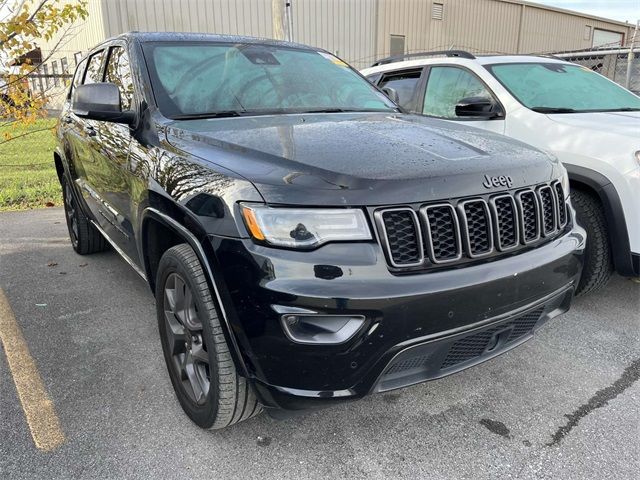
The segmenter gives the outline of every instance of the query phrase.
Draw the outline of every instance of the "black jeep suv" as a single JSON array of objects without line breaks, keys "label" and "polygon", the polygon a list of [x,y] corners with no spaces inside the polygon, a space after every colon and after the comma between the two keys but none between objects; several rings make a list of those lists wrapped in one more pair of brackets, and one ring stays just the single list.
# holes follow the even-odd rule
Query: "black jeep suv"
[{"label": "black jeep suv", "polygon": [[93,49],[77,68],[58,127],[55,163],[64,194],[66,216],[73,248],[80,254],[99,252],[110,244],[148,282],[156,298],[160,336],[170,377],[181,405],[192,420],[202,427],[221,428],[250,417],[265,408],[298,410],[356,398],[445,376],[494,357],[528,340],[540,325],[568,309],[580,270],[585,234],[573,221],[564,168],[547,155],[510,139],[451,123],[406,114],[341,60],[322,50],[289,43],[248,38],[189,34],[129,33],[107,41]]}]

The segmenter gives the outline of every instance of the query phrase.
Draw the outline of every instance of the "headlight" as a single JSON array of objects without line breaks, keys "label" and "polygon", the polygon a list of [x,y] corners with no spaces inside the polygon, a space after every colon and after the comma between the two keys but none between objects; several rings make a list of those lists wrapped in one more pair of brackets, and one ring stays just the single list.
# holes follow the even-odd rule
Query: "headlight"
[{"label": "headlight", "polygon": [[640,165],[640,150],[639,150],[635,152],[635,157],[638,164]]},{"label": "headlight", "polygon": [[331,241],[345,241],[372,240],[371,234],[363,211],[358,209],[345,209],[335,208],[331,209],[309,208],[281,208],[258,205],[241,205],[242,213],[247,228],[254,239],[274,246],[310,249]]}]

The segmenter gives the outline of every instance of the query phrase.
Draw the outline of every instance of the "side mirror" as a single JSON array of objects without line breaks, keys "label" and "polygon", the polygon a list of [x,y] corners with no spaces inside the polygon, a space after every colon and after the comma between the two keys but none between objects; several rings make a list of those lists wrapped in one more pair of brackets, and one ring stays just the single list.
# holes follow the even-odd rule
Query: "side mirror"
[{"label": "side mirror", "polygon": [[135,119],[135,113],[131,111],[122,111],[121,107],[120,94],[118,87],[112,83],[93,83],[95,84],[80,85],[75,90],[72,101],[72,109],[73,113],[80,117],[89,119],[119,123],[132,124]]},{"label": "side mirror", "polygon": [[455,112],[458,117],[470,117],[490,119],[495,118],[500,118],[504,116],[499,105],[495,103],[492,99],[485,97],[468,97],[459,101],[455,107]]},{"label": "side mirror", "polygon": [[389,99],[391,99],[394,103],[398,104],[399,102],[399,97],[398,93],[394,88],[390,87],[382,87],[381,89]]}]

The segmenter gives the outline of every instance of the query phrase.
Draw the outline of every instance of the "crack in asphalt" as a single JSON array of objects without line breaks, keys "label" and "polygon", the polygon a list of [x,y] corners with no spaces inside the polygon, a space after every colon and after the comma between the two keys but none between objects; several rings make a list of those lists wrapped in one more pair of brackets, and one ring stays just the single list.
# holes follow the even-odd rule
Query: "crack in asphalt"
[{"label": "crack in asphalt", "polygon": [[556,430],[552,437],[552,441],[546,444],[547,447],[558,445],[579,422],[582,418],[586,416],[594,410],[605,406],[637,381],[640,377],[640,357],[626,367],[623,373],[614,383],[609,386],[597,391],[586,403],[577,408],[573,413],[564,415],[569,419],[567,423]]}]

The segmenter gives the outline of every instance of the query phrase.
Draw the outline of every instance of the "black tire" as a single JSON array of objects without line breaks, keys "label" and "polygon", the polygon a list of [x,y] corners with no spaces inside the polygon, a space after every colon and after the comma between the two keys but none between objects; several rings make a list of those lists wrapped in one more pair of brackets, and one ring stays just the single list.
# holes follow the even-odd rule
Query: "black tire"
[{"label": "black tire", "polygon": [[614,270],[611,250],[609,242],[606,221],[602,204],[598,198],[586,192],[578,190],[571,190],[572,203],[576,211],[578,223],[587,231],[587,236],[584,268],[575,295],[582,295],[600,289],[606,285]]},{"label": "black tire", "polygon": [[79,255],[85,255],[100,252],[107,250],[109,246],[102,234],[92,225],[80,207],[74,193],[70,182],[63,176],[60,181],[62,189],[66,221],[71,242],[73,248]]},{"label": "black tire", "polygon": [[171,381],[180,404],[191,420],[202,428],[213,429],[223,428],[247,419],[260,413],[262,409],[248,381],[237,373],[219,319],[215,302],[211,295],[203,270],[196,254],[188,244],[181,244],[168,249],[159,262],[156,285],[156,301],[159,329],[164,355]]}]

